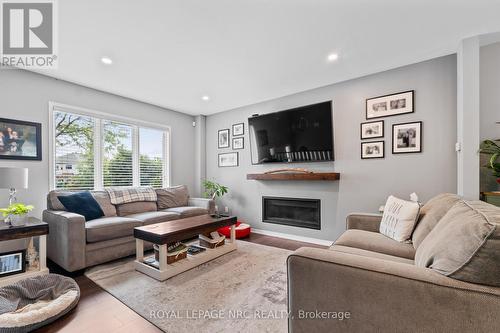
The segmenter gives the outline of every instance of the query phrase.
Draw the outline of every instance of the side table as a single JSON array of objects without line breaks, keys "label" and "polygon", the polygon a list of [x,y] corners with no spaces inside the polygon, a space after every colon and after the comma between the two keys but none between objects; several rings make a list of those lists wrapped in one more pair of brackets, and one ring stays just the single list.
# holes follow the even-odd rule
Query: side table
[{"label": "side table", "polygon": [[13,275],[2,277],[0,277],[0,287],[11,284],[19,280],[49,273],[49,271],[46,265],[46,237],[49,232],[49,227],[47,223],[43,222],[36,218],[30,217],[25,225],[21,226],[10,226],[3,222],[0,222],[0,242],[4,241],[27,238],[39,237],[39,269],[31,269],[27,268],[25,272]]}]

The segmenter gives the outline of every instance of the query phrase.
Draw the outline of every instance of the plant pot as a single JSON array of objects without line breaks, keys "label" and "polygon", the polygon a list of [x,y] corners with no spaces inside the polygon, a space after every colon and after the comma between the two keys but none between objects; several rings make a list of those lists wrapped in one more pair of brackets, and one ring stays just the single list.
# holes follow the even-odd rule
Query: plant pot
[{"label": "plant pot", "polygon": [[9,217],[11,225],[16,226],[22,226],[26,224],[27,220],[27,216],[26,214],[24,215],[10,215],[10,217]]}]

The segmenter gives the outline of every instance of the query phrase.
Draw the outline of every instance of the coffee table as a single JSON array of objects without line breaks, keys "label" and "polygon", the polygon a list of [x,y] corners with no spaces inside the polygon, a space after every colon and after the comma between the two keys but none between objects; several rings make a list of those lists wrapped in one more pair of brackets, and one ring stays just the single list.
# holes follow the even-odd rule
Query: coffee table
[{"label": "coffee table", "polygon": [[[169,278],[237,249],[235,234],[235,225],[238,219],[234,216],[226,217],[213,217],[207,214],[199,216],[154,224],[134,228],[134,236],[136,239],[136,252],[135,269],[162,282]],[[180,260],[172,264],[167,264],[167,244],[178,241],[182,241],[196,236],[200,234],[214,231],[224,226],[231,226],[231,233],[230,242],[218,247],[214,249],[208,249],[195,255],[190,255],[185,259]],[[159,246],[159,269],[144,263],[144,241],[150,242]]]}]

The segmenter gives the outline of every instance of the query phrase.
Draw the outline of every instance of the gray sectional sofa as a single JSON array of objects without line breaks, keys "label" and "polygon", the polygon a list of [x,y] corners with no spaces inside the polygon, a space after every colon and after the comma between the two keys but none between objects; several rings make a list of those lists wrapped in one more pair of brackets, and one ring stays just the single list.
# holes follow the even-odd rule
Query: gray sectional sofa
[{"label": "gray sectional sofa", "polygon": [[288,304],[291,315],[289,319],[289,332],[497,332],[500,326],[498,311],[500,307],[500,209],[483,202],[468,202],[453,194],[441,194],[422,206],[420,218],[412,237],[412,243],[400,243],[379,233],[381,215],[353,214],[347,217],[347,229],[329,249],[301,248],[288,257]]},{"label": "gray sectional sofa", "polygon": [[[105,216],[94,220],[86,221],[82,215],[68,212],[59,200],[58,196],[69,195],[76,192],[59,190],[51,191],[47,196],[47,209],[43,213],[43,220],[49,224],[47,256],[54,262],[69,272],[80,270],[98,264],[134,254],[135,250],[135,241],[133,237],[133,228],[140,226],[162,222],[166,222],[183,218],[211,213],[215,211],[215,204],[213,200],[200,198],[190,198],[186,186],[178,186],[176,187],[156,190],[158,197],[158,202],[134,202],[117,205],[112,204],[109,195],[106,191],[90,191],[99,204]],[[146,248],[150,248],[152,244],[145,244]]]}]

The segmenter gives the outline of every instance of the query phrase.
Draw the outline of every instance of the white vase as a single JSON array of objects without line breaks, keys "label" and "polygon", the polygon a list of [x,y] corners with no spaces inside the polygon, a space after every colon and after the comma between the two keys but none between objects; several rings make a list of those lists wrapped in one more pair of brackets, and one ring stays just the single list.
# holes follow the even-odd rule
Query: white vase
[{"label": "white vase", "polygon": [[10,215],[10,217],[9,217],[11,225],[16,226],[22,226],[26,224],[27,219],[27,215],[25,214],[23,215]]}]

